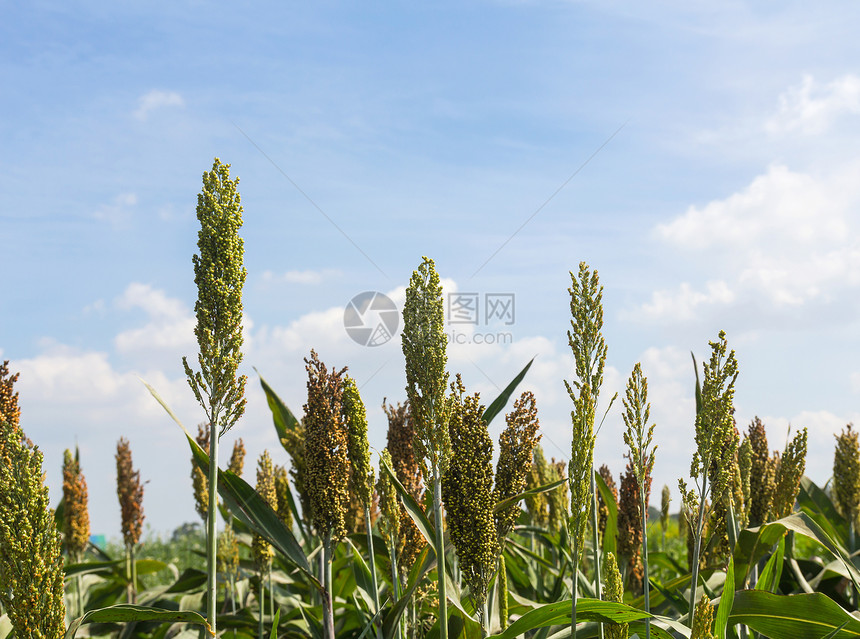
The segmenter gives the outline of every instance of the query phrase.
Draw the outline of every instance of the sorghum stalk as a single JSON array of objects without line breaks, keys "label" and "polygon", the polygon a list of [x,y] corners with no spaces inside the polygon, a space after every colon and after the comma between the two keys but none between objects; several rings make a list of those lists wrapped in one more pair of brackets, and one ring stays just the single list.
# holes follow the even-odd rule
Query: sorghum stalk
[{"label": "sorghum stalk", "polygon": [[[650,492],[651,475],[657,446],[653,443],[654,424],[648,424],[650,417],[650,405],[647,398],[647,378],[642,374],[641,365],[636,363],[627,385],[626,396],[623,402],[625,410],[623,417],[626,427],[624,434],[624,440],[629,449],[628,455],[638,484],[642,537],[643,582],[645,611],[650,613],[650,598],[647,532],[647,498],[646,489]],[[650,639],[650,619],[646,617],[646,639]]]},{"label": "sorghum stalk", "polygon": [[201,226],[198,236],[199,255],[193,255],[194,272],[198,295],[195,305],[196,322],[195,333],[199,345],[198,362],[201,370],[195,373],[183,356],[183,365],[189,385],[204,411],[211,430],[209,452],[210,459],[208,483],[209,497],[207,522],[207,620],[212,632],[216,636],[217,540],[216,516],[218,475],[218,441],[236,422],[245,411],[244,391],[246,376],[237,376],[237,370],[242,358],[242,289],[247,274],[243,264],[244,244],[238,232],[242,224],[242,209],[237,188],[239,179],[230,180],[229,166],[215,157],[212,170],[203,174],[203,190],[198,196],[196,213]]},{"label": "sorghum stalk", "polygon": [[[17,424],[11,423],[11,415],[6,419],[0,419],[0,584],[0,600],[12,624],[16,638],[55,639],[64,635],[65,606],[63,591],[63,560],[61,552],[61,540],[49,502],[48,488],[44,484],[43,457],[38,448],[31,445]],[[0,370],[0,387],[6,372]]]},{"label": "sorghum stalk", "polygon": [[444,528],[441,483],[449,461],[451,448],[445,393],[448,379],[446,350],[447,340],[444,330],[444,316],[441,284],[433,260],[424,257],[422,263],[412,276],[406,294],[403,316],[402,348],[406,362],[407,394],[416,432],[415,450],[426,484],[432,484],[439,601],[438,618],[441,639],[447,639],[447,609]]},{"label": "sorghum stalk", "polygon": [[[596,408],[604,370],[607,348],[601,332],[603,321],[602,292],[597,271],[591,272],[586,263],[580,262],[578,275],[571,274],[571,286],[568,291],[570,295],[571,329],[568,333],[569,344],[574,354],[576,379],[572,385],[565,380],[565,387],[574,404],[572,413],[572,449],[569,470],[569,481],[571,496],[571,519],[573,526],[571,533],[573,572],[571,635],[575,637],[576,621],[577,573],[584,543],[584,535],[589,512],[596,509],[596,495],[593,463],[595,438],[594,428]],[[592,517],[594,528],[594,542],[593,546],[596,592],[600,594],[600,559],[596,514]],[[599,636],[603,636],[602,625]]]},{"label": "sorghum stalk", "polygon": [[142,508],[143,486],[140,480],[140,472],[133,469],[132,458],[128,440],[121,438],[117,445],[116,461],[117,467],[117,490],[121,511],[123,539],[126,551],[127,570],[129,582],[128,591],[128,603],[135,603],[137,590],[137,570],[134,554],[141,535],[144,517]]},{"label": "sorghum stalk", "polygon": [[[692,460],[690,474],[695,480],[698,494],[688,490],[685,481],[679,480],[679,487],[683,496],[686,512],[695,514],[695,524],[691,531],[694,539],[694,550],[692,558],[692,572],[689,605],[691,627],[693,626],[697,600],[697,586],[707,497],[712,496],[712,502],[722,498],[730,480],[729,469],[722,464],[723,458],[721,451],[729,431],[734,429],[732,416],[733,408],[734,385],[739,373],[734,351],[728,352],[725,331],[720,331],[718,341],[710,343],[712,354],[708,363],[703,364],[704,382],[699,389],[697,372],[697,410],[695,426],[697,447]],[[714,477],[709,485],[709,477]]]}]

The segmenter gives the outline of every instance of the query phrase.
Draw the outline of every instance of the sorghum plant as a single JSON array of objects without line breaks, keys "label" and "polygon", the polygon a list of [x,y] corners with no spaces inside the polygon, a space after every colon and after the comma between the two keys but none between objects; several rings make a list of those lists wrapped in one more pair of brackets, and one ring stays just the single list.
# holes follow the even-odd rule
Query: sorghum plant
[{"label": "sorghum plant", "polygon": [[288,472],[285,467],[279,465],[274,468],[274,478],[277,506],[276,510],[279,518],[288,530],[292,530],[293,522],[292,511],[290,507],[289,498],[290,489]]},{"label": "sorghum plant", "polygon": [[[624,591],[623,582],[614,554],[610,552],[606,555],[605,574],[605,584],[603,592],[603,599],[610,602],[622,603]],[[605,633],[606,639],[627,639],[629,634],[628,624],[624,623],[610,623],[605,626]]]},{"label": "sorghum plant", "polygon": [[[386,465],[394,469],[394,465],[389,449],[383,449],[380,454],[380,470],[376,487],[379,498],[380,515],[379,520],[379,531],[385,542],[388,550],[393,593],[395,601],[400,598],[400,581],[397,564],[398,544],[400,533],[400,505],[398,501],[396,491],[388,474],[384,469]],[[398,638],[401,634],[402,623],[397,626],[396,631]]]},{"label": "sorghum plant", "polygon": [[238,476],[242,476],[246,452],[242,438],[240,436],[234,443],[234,444],[228,468],[233,473]]},{"label": "sorghum plant", "polygon": [[[623,417],[625,425],[624,440],[629,449],[628,458],[638,486],[640,527],[642,534],[641,552],[643,563],[643,580],[645,611],[650,613],[647,534],[647,513],[652,471],[656,446],[653,442],[653,434],[654,424],[648,424],[650,417],[650,407],[647,396],[647,378],[642,374],[641,365],[637,362],[628,381],[625,397],[623,403],[625,410]],[[650,620],[646,619],[646,639],[650,639]]]},{"label": "sorghum plant", "polygon": [[126,551],[127,577],[129,581],[128,598],[129,603],[135,603],[137,588],[137,575],[135,559],[135,550],[140,539],[144,517],[142,505],[143,495],[143,486],[140,479],[140,472],[133,469],[132,457],[129,443],[125,438],[121,438],[117,445],[116,461],[117,469],[117,491],[121,512],[122,529],[124,544]]},{"label": "sorghum plant", "polygon": [[[599,468],[598,473],[603,480],[612,495],[617,510],[618,500],[618,489],[610,469],[605,463]],[[602,493],[598,492],[598,527],[602,541],[605,531],[606,525],[609,514],[609,509],[603,498]]]},{"label": "sorghum plant", "polygon": [[10,376],[8,367],[9,361],[5,360],[0,367],[0,421],[5,421],[17,428],[19,424],[20,408],[18,404],[18,394],[14,389],[14,385],[19,377],[19,373]]},{"label": "sorghum plant", "polygon": [[199,253],[192,256],[198,296],[195,306],[196,322],[195,333],[199,347],[198,360],[200,371],[194,372],[184,356],[182,361],[188,382],[211,427],[209,454],[207,537],[207,600],[208,622],[212,631],[216,633],[217,528],[216,521],[218,458],[218,439],[236,423],[244,412],[246,402],[244,395],[246,376],[236,374],[242,359],[242,289],[247,275],[243,264],[244,244],[238,232],[242,224],[242,210],[238,189],[238,178],[230,180],[229,166],[215,157],[212,170],[203,174],[203,190],[198,196],[196,214],[201,227],[198,236]]},{"label": "sorghum plant", "polygon": [[799,489],[800,480],[804,473],[807,448],[807,428],[802,428],[787,445],[783,453],[778,459],[775,480],[774,498],[772,508],[772,515],[777,519],[788,516],[792,512]]},{"label": "sorghum plant", "polygon": [[345,513],[348,501],[347,487],[350,474],[350,465],[348,453],[348,428],[343,418],[342,401],[343,377],[346,369],[329,371],[312,349],[310,359],[305,359],[308,376],[307,388],[308,394],[307,402],[304,406],[306,479],[313,525],[323,542],[323,592],[324,632],[327,639],[334,639],[334,629],[331,572],[334,545],[346,534]]},{"label": "sorghum plant", "polygon": [[691,631],[690,639],[717,639],[713,633],[714,617],[714,610],[707,596],[703,595],[695,607],[694,620]]},{"label": "sorghum plant", "polygon": [[[56,639],[64,635],[65,608],[63,590],[63,561],[61,553],[61,540],[49,502],[48,488],[44,484],[43,457],[38,448],[30,446],[18,425],[0,418],[0,585],[0,601],[8,614],[16,637],[39,639]],[[0,380],[5,373],[0,371]]]},{"label": "sorghum plant", "polygon": [[433,504],[436,541],[439,602],[438,615],[441,639],[447,639],[447,603],[445,583],[446,577],[441,485],[451,453],[451,444],[448,426],[448,410],[445,396],[448,377],[446,370],[447,361],[442,289],[433,260],[425,257],[410,279],[403,312],[404,326],[401,336],[402,348],[406,362],[406,390],[416,434],[414,442],[416,456],[426,484],[433,486]]},{"label": "sorghum plant", "polygon": [[[738,374],[737,362],[733,350],[729,352],[724,331],[720,331],[718,341],[710,343],[712,353],[709,362],[703,364],[704,381],[699,390],[697,382],[697,411],[695,425],[696,448],[691,465],[690,474],[696,484],[696,491],[689,490],[685,482],[680,479],[679,484],[687,515],[690,519],[694,548],[692,559],[692,574],[689,605],[690,615],[694,615],[696,610],[699,567],[706,508],[705,503],[709,496],[715,501],[723,497],[731,478],[730,469],[719,463],[724,460],[723,449],[726,439],[734,428],[732,416],[733,408],[734,385]],[[691,616],[691,628],[695,621]]]},{"label": "sorghum plant", "polygon": [[574,356],[576,378],[572,384],[565,380],[565,386],[574,406],[571,416],[572,420],[572,446],[569,470],[569,481],[571,500],[571,556],[573,560],[572,607],[571,634],[575,635],[576,620],[577,572],[583,548],[588,516],[591,512],[594,537],[595,592],[600,593],[600,570],[597,525],[596,486],[593,467],[595,436],[594,428],[597,404],[607,352],[607,348],[601,332],[603,323],[602,292],[597,271],[591,272],[586,263],[580,262],[578,276],[571,273],[570,302],[571,328],[568,332],[568,340]]},{"label": "sorghum plant", "polygon": [[775,459],[770,456],[765,426],[758,417],[755,417],[748,428],[747,437],[752,451],[750,471],[750,501],[748,521],[749,525],[755,527],[766,522],[772,504],[775,485]]},{"label": "sorghum plant", "polygon": [[617,546],[619,558],[627,563],[625,571],[627,587],[632,593],[638,596],[643,593],[644,575],[644,566],[641,553],[643,542],[642,509],[638,484],[632,463],[628,462],[624,472],[621,476],[620,485],[617,525],[618,529]]},{"label": "sorghum plant", "polygon": [[[530,490],[551,482],[551,475],[549,465],[541,445],[536,443],[532,452],[532,461],[529,473],[526,478],[526,487]],[[530,516],[532,525],[545,528],[550,525],[549,506],[549,493],[537,493],[525,497],[526,510]],[[561,486],[551,493],[560,492]]]},{"label": "sorghum plant", "polygon": [[[253,535],[252,549],[254,561],[257,571],[259,586],[258,594],[259,608],[259,638],[263,639],[263,620],[265,608],[264,583],[269,580],[270,598],[272,592],[270,579],[272,562],[274,555],[274,550],[270,543],[257,533]],[[256,477],[256,491],[269,506],[275,511],[278,507],[274,470],[270,455],[266,449],[261,455],[258,461]],[[271,605],[270,612],[274,615],[274,609]]]},{"label": "sorghum plant", "polygon": [[860,513],[860,444],[858,444],[858,432],[853,429],[853,424],[849,423],[836,438],[836,444],[833,467],[833,495],[836,506],[849,523],[849,548],[853,551],[855,545],[854,540],[858,517]]},{"label": "sorghum plant", "polygon": [[452,452],[447,469],[442,478],[442,495],[445,505],[449,535],[456,550],[463,579],[467,585],[482,626],[486,632],[488,621],[485,608],[489,583],[496,568],[499,546],[493,513],[495,502],[493,496],[492,441],[482,417],[484,410],[477,394],[464,397],[465,390],[459,376],[452,385],[451,407],[449,425]]}]

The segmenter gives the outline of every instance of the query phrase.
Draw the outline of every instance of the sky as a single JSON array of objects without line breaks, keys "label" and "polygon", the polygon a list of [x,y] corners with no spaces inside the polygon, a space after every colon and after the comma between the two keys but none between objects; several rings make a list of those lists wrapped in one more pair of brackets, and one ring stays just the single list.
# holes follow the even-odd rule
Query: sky
[{"label": "sky", "polygon": [[[425,255],[434,259],[446,291],[449,369],[488,405],[533,356],[535,361],[520,389],[535,392],[546,454],[569,459],[571,403],[562,381],[574,379],[568,340],[570,273],[584,260],[601,278],[608,358],[600,414],[618,392],[598,434],[595,459],[619,476],[625,465],[621,395],[637,361],[647,379],[657,449],[653,490],[669,485],[678,508],[677,479],[687,478],[694,445],[694,354],[700,365],[722,329],[739,362],[734,415],[742,432],[756,415],[767,427],[771,449],[783,449],[789,430],[809,429],[808,477],[823,486],[831,474],[835,433],[860,418],[860,144],[860,8],[856,3],[540,1],[243,3],[155,2],[8,3],[0,27],[0,237],[4,267],[0,285],[0,354],[19,378],[22,427],[42,451],[53,504],[61,495],[63,450],[78,447],[88,485],[93,534],[120,537],[114,454],[119,437],[127,437],[145,485],[144,510],[150,530],[163,533],[194,520],[189,451],[181,431],[142,384],[153,385],[190,430],[204,418],[184,378],[181,357],[196,358],[192,256],[197,249],[196,196],[215,157],[232,165],[245,210],[244,373],[249,376],[247,414],[222,440],[222,465],[239,436],[249,449],[244,478],[253,484],[255,459],[266,449],[286,465],[259,382],[261,374],[298,416],[305,400],[304,359],[313,347],[328,366],[348,366],[368,407],[371,446],[383,448],[387,426],[381,403],[405,400],[405,375],[399,333],[377,347],[356,343],[344,327],[344,310],[356,295],[379,292],[401,309],[409,278]],[[478,319],[463,313],[466,299],[478,305]],[[500,417],[489,426],[496,441],[504,423]]]}]

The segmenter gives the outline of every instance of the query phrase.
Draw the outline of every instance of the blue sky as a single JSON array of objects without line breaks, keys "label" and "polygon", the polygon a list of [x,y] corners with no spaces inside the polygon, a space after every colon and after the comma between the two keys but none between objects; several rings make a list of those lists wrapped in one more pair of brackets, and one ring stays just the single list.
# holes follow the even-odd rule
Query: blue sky
[{"label": "blue sky", "polygon": [[[22,424],[46,454],[47,479],[57,500],[63,449],[78,444],[89,483],[94,533],[119,535],[113,455],[118,437],[127,436],[147,486],[144,508],[153,529],[166,531],[193,518],[188,454],[180,431],[145,391],[141,378],[156,386],[190,428],[203,418],[182,376],[181,356],[195,354],[191,255],[196,251],[196,195],[214,156],[232,164],[245,209],[248,414],[224,440],[243,437],[250,453],[245,477],[253,481],[252,460],[268,446],[284,464],[253,366],[299,414],[304,398],[303,358],[313,346],[330,365],[349,366],[368,404],[372,444],[384,446],[382,402],[406,397],[399,338],[373,349],[352,342],[342,326],[343,308],[356,293],[379,290],[401,304],[405,285],[424,254],[433,257],[449,292],[514,294],[515,324],[463,329],[510,333],[511,344],[459,344],[449,349],[449,368],[489,402],[534,354],[538,358],[524,385],[536,392],[548,455],[568,458],[570,404],[561,381],[573,375],[567,340],[569,272],[585,259],[602,277],[609,360],[603,398],[621,390],[636,361],[648,378],[657,443],[655,489],[687,475],[693,443],[692,350],[701,361],[722,328],[741,362],[736,402],[740,428],[758,414],[769,428],[772,448],[783,448],[787,425],[810,428],[809,476],[822,485],[829,477],[834,433],[860,415],[858,292],[860,285],[860,45],[853,31],[860,11],[854,4],[650,2],[537,2],[395,3],[149,3],[145,6],[41,2],[7,5],[0,29],[0,235],[6,272],[0,284],[0,354],[20,376]],[[596,459],[622,471],[621,409],[611,409],[597,443]]]}]

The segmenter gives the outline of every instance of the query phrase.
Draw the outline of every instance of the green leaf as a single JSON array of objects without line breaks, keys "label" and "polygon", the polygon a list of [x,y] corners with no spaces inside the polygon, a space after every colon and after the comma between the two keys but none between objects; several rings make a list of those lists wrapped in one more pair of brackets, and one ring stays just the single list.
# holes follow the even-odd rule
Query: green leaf
[{"label": "green leaf", "polygon": [[822,593],[816,593],[781,596],[761,590],[742,590],[735,593],[735,598],[729,620],[733,624],[741,623],[772,639],[818,639],[843,627],[831,636],[838,638],[857,637],[860,633],[860,621]]},{"label": "green leaf", "polygon": [[599,473],[595,471],[595,475],[596,485],[602,499],[608,510],[606,525],[602,541],[602,548],[604,555],[610,552],[617,554],[616,548],[617,540],[617,504],[615,498],[609,489],[604,479]]},{"label": "green leaf", "polygon": [[[511,624],[502,634],[493,636],[499,639],[512,639],[532,630],[549,626],[570,624],[572,603],[569,599],[545,605],[528,612]],[[622,603],[609,602],[590,598],[577,598],[577,621],[594,621],[604,623],[627,623],[652,616],[647,613]]]},{"label": "green leaf", "polygon": [[770,556],[755,586],[755,590],[764,590],[776,594],[781,577],[784,560],[785,544],[785,537],[781,537],[778,544],[777,551]]},{"label": "green leaf", "polygon": [[482,417],[485,424],[489,424],[504,408],[517,387],[525,376],[535,358],[533,357],[528,363],[512,381],[508,385],[502,392],[485,410]]},{"label": "green leaf", "polygon": [[800,481],[800,485],[797,497],[797,502],[800,510],[808,514],[835,541],[847,548],[848,544],[849,530],[848,522],[837,509],[828,495],[807,477],[803,476]]},{"label": "green leaf", "polygon": [[435,530],[426,515],[424,511],[415,499],[404,487],[397,477],[395,472],[385,461],[383,457],[380,457],[381,467],[389,476],[407,512],[413,520],[427,542],[435,552]]},{"label": "green leaf", "polygon": [[730,558],[724,587],[720,600],[716,615],[714,628],[718,639],[726,639],[726,631],[728,623],[729,614],[732,608],[734,597],[734,563],[732,558]]},{"label": "green leaf", "polygon": [[505,509],[509,506],[520,501],[525,498],[525,497],[550,491],[563,484],[569,480],[565,478],[540,486],[530,489],[497,502],[494,508],[494,513],[497,513]]},{"label": "green leaf", "polygon": [[[272,413],[274,423],[280,442],[288,437],[289,432],[299,426],[299,421],[286,405],[269,385],[260,374],[260,381],[266,397],[268,405]],[[255,368],[255,372],[259,373]]]},{"label": "green leaf", "polygon": [[278,628],[280,617],[280,609],[276,609],[275,613],[270,634],[270,639],[277,639],[278,635]]},{"label": "green leaf", "polygon": [[383,622],[383,637],[393,637],[398,624],[415,591],[424,578],[436,564],[436,556],[431,546],[427,544],[418,555],[410,572],[405,590],[402,596],[390,609]]},{"label": "green leaf", "polygon": [[92,623],[122,623],[146,621],[154,621],[162,623],[173,623],[182,622],[204,626],[210,637],[214,636],[205,618],[195,611],[179,611],[163,610],[147,607],[128,604],[121,604],[89,611],[71,623],[66,633],[65,639],[72,639],[81,625]]}]

